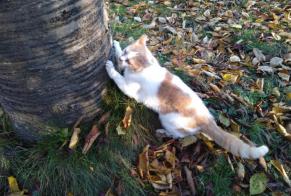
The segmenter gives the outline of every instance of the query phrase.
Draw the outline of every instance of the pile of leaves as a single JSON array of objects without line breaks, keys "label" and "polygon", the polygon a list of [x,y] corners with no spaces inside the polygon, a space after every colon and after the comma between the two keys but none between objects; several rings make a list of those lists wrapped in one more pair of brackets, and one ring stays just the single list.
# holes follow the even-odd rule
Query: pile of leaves
[{"label": "pile of leaves", "polygon": [[[265,191],[277,195],[290,194],[291,190],[290,176],[291,168],[290,158],[291,152],[290,142],[291,138],[291,88],[290,83],[291,65],[291,52],[290,48],[291,38],[291,6],[284,1],[194,1],[164,0],[148,1],[110,0],[110,7],[111,27],[113,31],[113,37],[125,46],[145,33],[149,38],[148,46],[163,66],[167,67],[184,80],[203,100],[221,127],[244,140],[252,145],[266,144],[270,149],[269,155],[257,161],[242,160],[226,153],[205,136],[199,136],[198,142],[192,136],[180,141],[163,138],[164,144],[158,147],[154,145],[147,145],[139,156],[137,172],[144,183],[150,183],[155,190],[161,195],[173,195],[210,194],[230,195],[234,192],[250,194],[258,194]],[[186,140],[186,145],[181,147]]]}]

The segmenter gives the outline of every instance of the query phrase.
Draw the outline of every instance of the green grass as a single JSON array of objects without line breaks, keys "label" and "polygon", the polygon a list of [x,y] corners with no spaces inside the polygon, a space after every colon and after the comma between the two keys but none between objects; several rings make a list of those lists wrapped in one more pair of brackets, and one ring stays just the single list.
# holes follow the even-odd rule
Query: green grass
[{"label": "green grass", "polygon": [[[105,111],[111,110],[111,115],[109,119],[109,134],[105,138],[104,127],[101,128],[102,134],[95,142],[88,153],[84,156],[81,152],[84,139],[91,126],[81,126],[82,131],[77,149],[73,151],[67,148],[73,130],[67,129],[63,129],[47,136],[40,142],[31,146],[24,146],[14,138],[11,133],[0,139],[0,172],[1,194],[8,193],[7,177],[11,175],[16,178],[21,188],[25,188],[35,195],[64,195],[71,191],[75,195],[97,195],[105,192],[110,188],[115,192],[115,188],[119,183],[124,195],[144,195],[148,194],[150,190],[145,189],[140,183],[136,176],[131,176],[131,170],[136,163],[138,154],[143,146],[147,143],[156,142],[153,138],[151,130],[153,130],[157,121],[155,115],[143,106],[126,97],[112,83],[108,85],[108,90],[104,97],[103,107]],[[119,136],[116,131],[116,127],[123,117],[125,108],[128,104],[134,109],[132,125],[127,131],[126,135]],[[134,143],[134,138],[139,141]],[[0,134],[5,133],[1,130]],[[3,121],[0,127],[3,127]]]},{"label": "green grass", "polygon": [[261,41],[259,38],[259,32],[255,30],[243,30],[245,31],[237,32],[237,35],[234,35],[233,42],[242,41],[241,44],[243,44],[246,51],[249,52],[253,50],[253,48],[257,48],[259,49],[266,55],[268,54],[274,56],[281,56],[281,54],[286,53],[288,49],[288,48],[284,43],[277,41],[271,41],[269,42],[265,41]]},{"label": "green grass", "polygon": [[204,195],[206,194],[205,190],[207,189],[207,185],[211,184],[213,188],[213,193],[216,195],[222,196],[233,195],[232,191],[231,190],[231,185],[235,174],[232,171],[226,159],[222,156],[220,156],[214,163],[214,165],[211,165],[206,171],[202,173],[197,175],[198,187],[197,185],[198,191],[198,195]]}]

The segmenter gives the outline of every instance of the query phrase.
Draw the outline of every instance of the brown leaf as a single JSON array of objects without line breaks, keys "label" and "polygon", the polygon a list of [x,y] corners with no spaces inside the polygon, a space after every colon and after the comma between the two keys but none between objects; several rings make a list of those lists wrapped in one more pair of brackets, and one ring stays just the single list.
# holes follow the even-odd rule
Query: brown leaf
[{"label": "brown leaf", "polygon": [[127,106],[125,113],[125,114],[122,121],[123,125],[123,126],[126,130],[131,124],[132,118],[133,109],[129,106]]},{"label": "brown leaf", "polygon": [[192,194],[195,195],[196,195],[196,189],[194,181],[192,175],[192,171],[190,169],[189,170],[187,166],[184,166],[184,170],[186,175],[186,179],[189,186]]},{"label": "brown leaf", "polygon": [[83,154],[86,154],[91,147],[93,143],[101,133],[98,128],[97,125],[93,125],[90,132],[89,133],[86,137],[85,139],[85,143],[82,151]]},{"label": "brown leaf", "polygon": [[147,145],[143,150],[143,152],[139,154],[138,165],[138,170],[139,174],[142,179],[147,178],[149,175],[149,159],[148,155],[149,147],[151,146]]}]

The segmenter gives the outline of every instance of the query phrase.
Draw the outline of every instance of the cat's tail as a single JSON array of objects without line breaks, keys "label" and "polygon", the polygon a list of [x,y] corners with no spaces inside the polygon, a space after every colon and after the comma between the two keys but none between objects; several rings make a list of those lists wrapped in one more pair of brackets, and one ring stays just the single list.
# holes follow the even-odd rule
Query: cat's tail
[{"label": "cat's tail", "polygon": [[219,145],[224,148],[228,151],[237,156],[239,156],[243,158],[252,159],[258,159],[258,158],[263,156],[269,151],[268,147],[264,145],[259,147],[257,147],[251,146],[245,143],[241,140],[235,136],[229,133],[224,131],[216,124],[214,120],[209,120],[209,121],[205,127],[203,127],[202,132],[206,133],[208,135]]}]

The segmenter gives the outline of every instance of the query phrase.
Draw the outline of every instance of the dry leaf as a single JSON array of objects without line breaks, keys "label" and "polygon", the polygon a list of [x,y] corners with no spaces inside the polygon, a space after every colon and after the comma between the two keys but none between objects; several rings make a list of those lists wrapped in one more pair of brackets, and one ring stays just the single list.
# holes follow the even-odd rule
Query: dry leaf
[{"label": "dry leaf", "polygon": [[184,165],[184,170],[186,175],[186,179],[189,186],[192,194],[195,195],[196,195],[196,189],[194,181],[192,175],[192,171],[187,168],[189,167],[185,166]]},{"label": "dry leaf", "polygon": [[264,56],[262,52],[262,51],[256,48],[255,49],[254,47],[253,52],[256,58],[259,62],[262,62],[266,60],[265,54]]},{"label": "dry leaf", "polygon": [[271,160],[271,164],[277,169],[282,176],[284,180],[289,186],[290,188],[291,186],[291,182],[283,166],[280,162],[281,161],[275,160]]},{"label": "dry leaf", "polygon": [[81,131],[81,129],[79,128],[73,128],[73,133],[71,137],[71,139],[69,144],[69,148],[71,149],[75,149],[75,148],[77,145],[79,139],[79,135]]},{"label": "dry leaf", "polygon": [[129,106],[127,106],[125,113],[125,114],[122,121],[123,125],[123,126],[125,129],[129,128],[130,124],[131,126],[132,117],[133,109]]},{"label": "dry leaf", "polygon": [[222,74],[222,76],[223,80],[229,82],[233,84],[237,82],[238,76],[239,75],[235,75],[230,73],[225,73],[227,74]]},{"label": "dry leaf", "polygon": [[11,193],[17,192],[21,192],[20,191],[16,178],[12,176],[9,176],[8,179],[9,188]]},{"label": "dry leaf", "polygon": [[85,139],[85,143],[83,147],[82,152],[84,154],[86,154],[91,147],[93,143],[101,133],[98,128],[97,125],[93,125],[89,133],[86,137]]},{"label": "dry leaf", "polygon": [[240,162],[238,162],[237,167],[237,174],[241,181],[244,179],[245,175],[245,169],[242,163]]},{"label": "dry leaf", "polygon": [[182,148],[186,147],[193,144],[197,141],[197,138],[195,136],[191,135],[189,136],[187,136],[179,140],[180,143]]},{"label": "dry leaf", "polygon": [[140,177],[143,179],[149,176],[149,159],[148,155],[149,147],[151,146],[147,145],[143,150],[143,152],[139,154],[138,165],[138,169]]},{"label": "dry leaf", "polygon": [[236,62],[240,62],[241,61],[240,57],[236,56],[238,55],[235,55],[231,56],[229,60],[231,60],[229,61],[235,63]]}]

